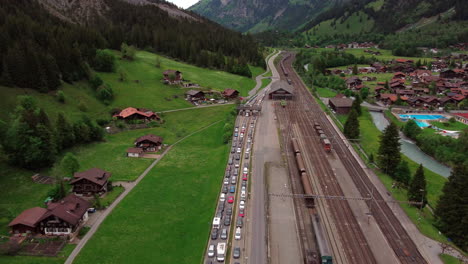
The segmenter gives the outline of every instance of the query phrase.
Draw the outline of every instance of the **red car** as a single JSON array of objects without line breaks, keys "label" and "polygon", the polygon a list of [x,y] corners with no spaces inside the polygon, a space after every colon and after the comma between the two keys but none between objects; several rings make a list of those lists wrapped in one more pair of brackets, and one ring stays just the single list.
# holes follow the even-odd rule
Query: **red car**
[{"label": "red car", "polygon": [[241,178],[245,181],[247,181],[247,179],[248,173],[243,173],[243,178]]},{"label": "red car", "polygon": [[228,199],[228,203],[232,204],[234,201],[234,196],[229,196]]},{"label": "red car", "polygon": [[244,209],[239,209],[239,217],[244,217],[245,213],[244,215]]}]

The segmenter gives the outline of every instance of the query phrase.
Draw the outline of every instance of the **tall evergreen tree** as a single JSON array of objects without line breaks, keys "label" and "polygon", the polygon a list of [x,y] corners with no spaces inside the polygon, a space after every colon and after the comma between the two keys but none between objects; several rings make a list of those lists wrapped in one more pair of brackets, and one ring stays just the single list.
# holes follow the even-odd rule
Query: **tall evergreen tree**
[{"label": "tall evergreen tree", "polygon": [[56,137],[58,149],[61,150],[65,149],[74,145],[75,143],[75,136],[74,131],[72,126],[68,121],[65,116],[62,112],[60,112],[56,120]]},{"label": "tall evergreen tree", "polygon": [[441,231],[448,237],[454,241],[454,243],[466,251],[468,250],[468,207],[467,209],[468,201],[468,165],[464,164],[459,164],[454,167],[451,175],[448,179],[444,186],[442,194],[436,208],[435,213],[437,220],[437,224]]},{"label": "tall evergreen tree", "polygon": [[352,109],[350,113],[344,126],[344,132],[345,136],[349,139],[359,139],[360,132],[359,128],[359,124],[358,115],[355,109]]},{"label": "tall evergreen tree", "polygon": [[421,133],[421,129],[420,128],[414,120],[410,119],[411,120],[408,120],[403,129],[403,133],[408,137],[412,139],[416,139],[417,136]]},{"label": "tall evergreen tree", "polygon": [[400,153],[399,132],[397,127],[392,121],[389,126],[385,129],[380,137],[380,144],[377,155],[377,161],[380,168],[386,173],[393,177],[395,176],[396,168],[400,162],[401,158]]},{"label": "tall evergreen tree", "polygon": [[395,179],[399,182],[405,186],[408,186],[410,182],[411,178],[411,172],[407,162],[404,160],[402,160],[398,165],[396,169],[395,175]]},{"label": "tall evergreen tree", "polygon": [[427,202],[427,190],[426,181],[422,164],[420,164],[412,180],[411,181],[408,191],[408,201],[419,202],[423,201],[423,205],[420,207],[424,207]]},{"label": "tall evergreen tree", "polygon": [[66,153],[61,162],[61,165],[62,169],[68,176],[73,177],[74,173],[78,171],[80,167],[80,165],[75,155],[69,152],[67,153]]},{"label": "tall evergreen tree", "polygon": [[355,100],[353,101],[352,108],[353,109],[355,110],[358,116],[361,116],[362,114],[361,104],[362,102],[361,97],[359,95],[355,95]]}]

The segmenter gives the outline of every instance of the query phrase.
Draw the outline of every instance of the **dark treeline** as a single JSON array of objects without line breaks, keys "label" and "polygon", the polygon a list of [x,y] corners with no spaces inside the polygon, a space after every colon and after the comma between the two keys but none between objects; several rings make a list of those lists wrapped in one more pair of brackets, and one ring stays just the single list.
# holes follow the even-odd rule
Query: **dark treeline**
[{"label": "dark treeline", "polygon": [[195,15],[199,21],[171,17],[164,11],[155,6],[145,6],[133,5],[119,1],[105,1],[110,8],[102,17],[96,17],[88,21],[86,26],[65,22],[51,15],[34,0],[3,0],[0,9],[0,81],[1,85],[33,88],[45,92],[57,89],[62,81],[71,82],[90,77],[90,66],[94,67],[96,50],[105,48],[120,49],[120,45],[124,42],[139,48],[162,53],[168,56],[192,63],[202,67],[212,67],[243,75],[251,76],[246,63],[263,66],[263,60],[258,46],[251,37],[224,28]]},{"label": "dark treeline", "polygon": [[75,145],[102,140],[104,135],[103,129],[85,115],[78,121],[74,123],[70,123],[64,114],[59,112],[55,123],[51,122],[48,116],[43,109],[39,108],[33,98],[29,96],[20,96],[19,103],[13,115],[13,120],[8,126],[4,123],[0,126],[1,142],[10,163],[13,165],[29,169],[40,169],[52,165],[55,161],[59,152]]}]

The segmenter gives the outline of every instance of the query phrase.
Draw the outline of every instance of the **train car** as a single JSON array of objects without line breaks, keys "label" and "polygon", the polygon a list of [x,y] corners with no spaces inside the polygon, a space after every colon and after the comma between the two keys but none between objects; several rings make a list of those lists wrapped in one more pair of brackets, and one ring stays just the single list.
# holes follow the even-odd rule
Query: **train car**
[{"label": "train car", "polygon": [[323,226],[318,215],[316,214],[315,214],[311,216],[312,218],[312,222],[316,237],[320,253],[321,263],[324,264],[333,264],[333,259],[330,248],[328,240]]},{"label": "train car", "polygon": [[301,173],[306,171],[303,159],[300,153],[297,153],[296,156],[296,160],[299,172]]},{"label": "train car", "polygon": [[325,151],[330,152],[331,150],[331,141],[330,143],[329,139],[326,138],[322,140],[322,141]]},{"label": "train car", "polygon": [[300,150],[298,144],[297,139],[293,138],[291,140],[294,154],[296,155],[296,154],[300,153]]},{"label": "train car", "polygon": [[326,139],[327,139],[327,136],[325,134],[321,134],[319,135],[321,140]]},{"label": "train car", "polygon": [[320,136],[321,134],[325,134],[323,130],[316,130],[317,135]]},{"label": "train car", "polygon": [[314,122],[314,127],[320,126],[318,122]]},{"label": "train car", "polygon": [[315,130],[322,130],[321,126],[320,125],[316,125],[315,128]]},{"label": "train car", "polygon": [[[309,178],[306,172],[302,172],[301,175],[301,179],[303,186],[305,195],[312,195],[313,193],[312,186],[310,182]],[[304,200],[305,200],[305,204],[307,208],[313,208],[315,207],[315,203],[314,198],[310,197],[305,197]]]}]

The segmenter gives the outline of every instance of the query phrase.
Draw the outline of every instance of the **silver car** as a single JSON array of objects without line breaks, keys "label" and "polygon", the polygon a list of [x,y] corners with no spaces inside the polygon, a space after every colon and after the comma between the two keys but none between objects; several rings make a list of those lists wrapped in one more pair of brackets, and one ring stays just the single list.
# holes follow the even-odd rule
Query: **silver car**
[{"label": "silver car", "polygon": [[227,238],[227,229],[225,228],[223,229],[222,229],[220,237],[221,239],[226,240]]}]

